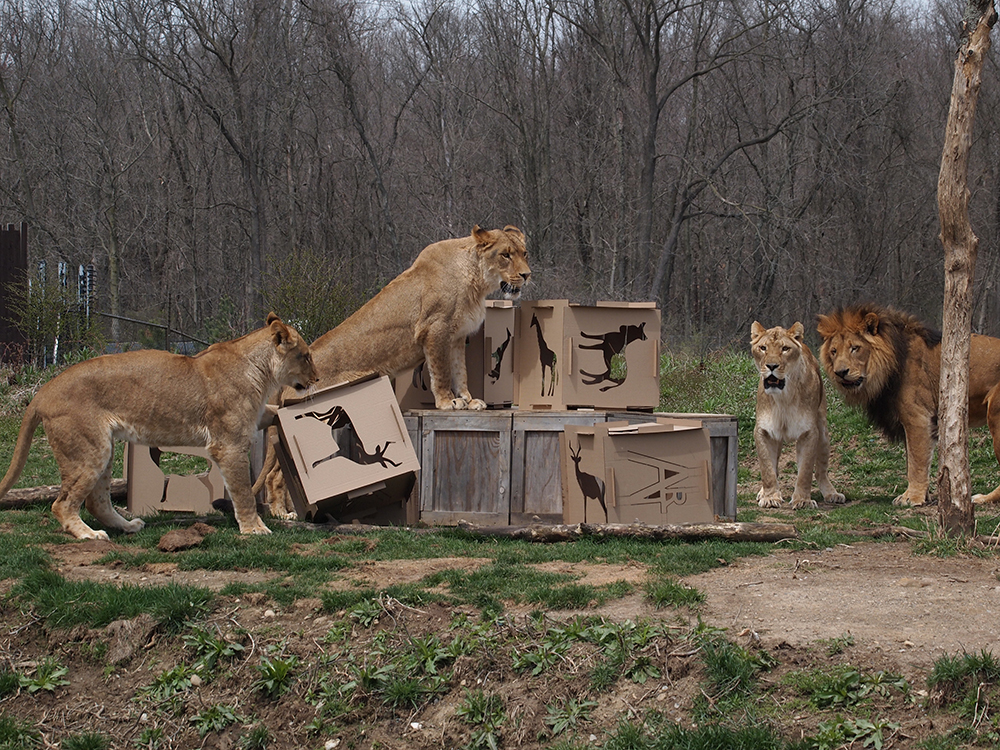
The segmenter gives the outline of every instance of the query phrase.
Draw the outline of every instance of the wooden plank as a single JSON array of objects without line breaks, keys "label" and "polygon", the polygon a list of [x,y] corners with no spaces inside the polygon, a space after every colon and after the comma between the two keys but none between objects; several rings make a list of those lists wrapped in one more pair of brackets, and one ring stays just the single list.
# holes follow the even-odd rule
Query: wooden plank
[{"label": "wooden plank", "polygon": [[456,523],[461,517],[467,520],[494,519],[492,523],[508,523],[510,496],[510,439],[511,421],[510,412],[451,412],[421,411],[421,444],[420,519],[430,523]]},{"label": "wooden plank", "polygon": [[514,413],[511,462],[511,524],[539,522],[561,523],[563,510],[560,436],[566,424],[591,425],[605,420],[604,412],[585,411],[540,412],[525,411]]}]

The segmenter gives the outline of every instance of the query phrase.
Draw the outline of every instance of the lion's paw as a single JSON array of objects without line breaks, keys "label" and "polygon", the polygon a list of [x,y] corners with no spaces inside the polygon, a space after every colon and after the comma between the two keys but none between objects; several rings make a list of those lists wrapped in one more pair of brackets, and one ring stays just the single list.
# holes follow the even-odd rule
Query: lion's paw
[{"label": "lion's paw", "polygon": [[762,486],[757,495],[757,502],[760,507],[771,508],[776,508],[781,506],[783,501],[779,491],[774,490],[766,491]]},{"label": "lion's paw", "polygon": [[243,534],[264,535],[272,533],[270,529],[258,518],[255,523],[248,524],[246,525],[240,524],[240,533]]},{"label": "lion's paw", "polygon": [[126,533],[131,534],[141,531],[145,526],[145,522],[141,519],[137,518],[127,522],[122,526],[122,530]]},{"label": "lion's paw", "polygon": [[479,411],[487,409],[487,404],[483,400],[474,398],[468,402],[467,409],[475,411]]},{"label": "lion's paw", "polygon": [[110,541],[110,538],[107,532],[103,530],[96,530],[86,527],[81,531],[71,531],[74,537],[81,540],[89,540]]},{"label": "lion's paw", "polygon": [[823,495],[824,502],[831,504],[842,504],[846,502],[846,498],[844,494],[836,491],[832,491]]},{"label": "lion's paw", "polygon": [[817,502],[812,499],[811,495],[799,495],[793,494],[791,505],[791,509],[808,508],[817,508],[818,506]]},{"label": "lion's paw", "polygon": [[921,506],[925,504],[927,500],[926,492],[922,494],[918,493],[911,493],[909,490],[896,497],[893,501],[893,506]]}]

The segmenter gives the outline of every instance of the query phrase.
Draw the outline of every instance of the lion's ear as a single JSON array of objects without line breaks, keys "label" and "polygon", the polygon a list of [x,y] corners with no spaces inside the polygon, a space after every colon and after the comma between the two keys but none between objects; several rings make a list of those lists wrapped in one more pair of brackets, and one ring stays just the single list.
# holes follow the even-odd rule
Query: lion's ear
[{"label": "lion's ear", "polygon": [[822,339],[829,339],[835,334],[835,328],[831,316],[821,314],[817,316],[817,331]]},{"label": "lion's ear", "polygon": [[870,335],[877,335],[880,321],[878,315],[874,312],[869,312],[865,317],[863,323],[865,328]]},{"label": "lion's ear", "polygon": [[796,321],[788,331],[791,336],[795,339],[801,343],[804,339],[804,327],[800,321]]},{"label": "lion's ear", "polygon": [[751,343],[755,342],[761,336],[766,332],[762,324],[755,320],[751,326],[751,338],[750,336]]},{"label": "lion's ear", "polygon": [[517,227],[513,225],[506,225],[503,230],[505,233],[509,233],[514,235],[520,239],[523,242],[525,238],[523,232]]},{"label": "lion's ear", "polygon": [[472,236],[478,245],[482,246],[490,243],[492,239],[489,230],[483,230],[477,223],[472,230]]},{"label": "lion's ear", "polygon": [[289,341],[291,337],[290,330],[274,313],[270,313],[267,319],[270,332],[276,347],[281,345]]},{"label": "lion's ear", "polygon": [[278,315],[272,311],[267,314],[265,325],[269,326],[275,321],[280,319]]}]

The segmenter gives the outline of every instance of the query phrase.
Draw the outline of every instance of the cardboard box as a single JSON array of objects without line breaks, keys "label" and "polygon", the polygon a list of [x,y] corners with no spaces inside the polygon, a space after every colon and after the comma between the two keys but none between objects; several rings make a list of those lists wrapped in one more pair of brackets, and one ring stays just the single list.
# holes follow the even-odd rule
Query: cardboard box
[{"label": "cardboard box", "polygon": [[[487,300],[484,325],[468,339],[466,351],[467,378],[471,395],[482,400],[491,408],[507,408],[512,406],[514,398],[514,357],[516,322],[514,302],[508,300]],[[430,387],[430,379],[423,362],[409,373],[401,374],[396,379],[396,396],[402,410],[434,409],[436,405]]]},{"label": "cardboard box", "polygon": [[387,377],[372,377],[333,386],[278,409],[277,422],[280,439],[276,453],[299,518],[317,519],[322,516],[331,516],[341,521],[365,518],[370,520],[377,510],[394,505],[394,513],[382,520],[405,522],[405,506],[420,468],[390,382]]},{"label": "cardboard box", "polygon": [[711,481],[711,495],[715,515],[721,519],[736,521],[737,511],[738,446],[738,421],[736,416],[723,414],[681,413],[665,413],[607,412],[607,422],[622,420],[631,423],[642,423],[652,421],[667,423],[679,420],[698,420],[708,432],[711,449],[710,473]]},{"label": "cardboard box", "polygon": [[582,408],[654,410],[660,403],[659,370],[660,312],[653,303],[600,302],[595,306],[576,305],[564,300],[523,301],[519,309],[515,352],[516,400],[519,408],[560,410]]},{"label": "cardboard box", "polygon": [[710,447],[708,433],[698,421],[677,420],[664,423],[629,424],[625,422],[611,422],[590,427],[567,425],[564,430],[562,449],[563,463],[564,520],[568,523],[642,523],[650,525],[711,522],[715,521],[709,478]]},{"label": "cardboard box", "polygon": [[[210,457],[207,449],[192,447],[169,447],[157,448],[127,442],[124,455],[124,471],[127,489],[127,509],[135,515],[147,515],[162,511],[184,512],[202,514],[213,512],[211,502],[227,496],[224,480],[218,467]],[[160,456],[164,453],[176,453],[206,458],[209,465],[208,471],[192,475],[166,474],[160,467]]]}]

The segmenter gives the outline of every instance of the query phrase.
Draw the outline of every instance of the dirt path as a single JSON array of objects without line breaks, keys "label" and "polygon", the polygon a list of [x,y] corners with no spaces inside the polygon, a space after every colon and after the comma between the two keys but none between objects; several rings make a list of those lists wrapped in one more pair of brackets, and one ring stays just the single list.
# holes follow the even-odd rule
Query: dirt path
[{"label": "dirt path", "polygon": [[708,597],[701,614],[704,621],[739,632],[748,629],[758,634],[765,645],[787,644],[798,646],[851,634],[858,644],[891,653],[900,664],[927,670],[943,653],[975,652],[985,648],[1000,654],[1000,579],[1000,561],[994,558],[914,556],[906,543],[863,543],[815,552],[779,552],[764,558],[741,558],[736,564],[684,579]]}]

